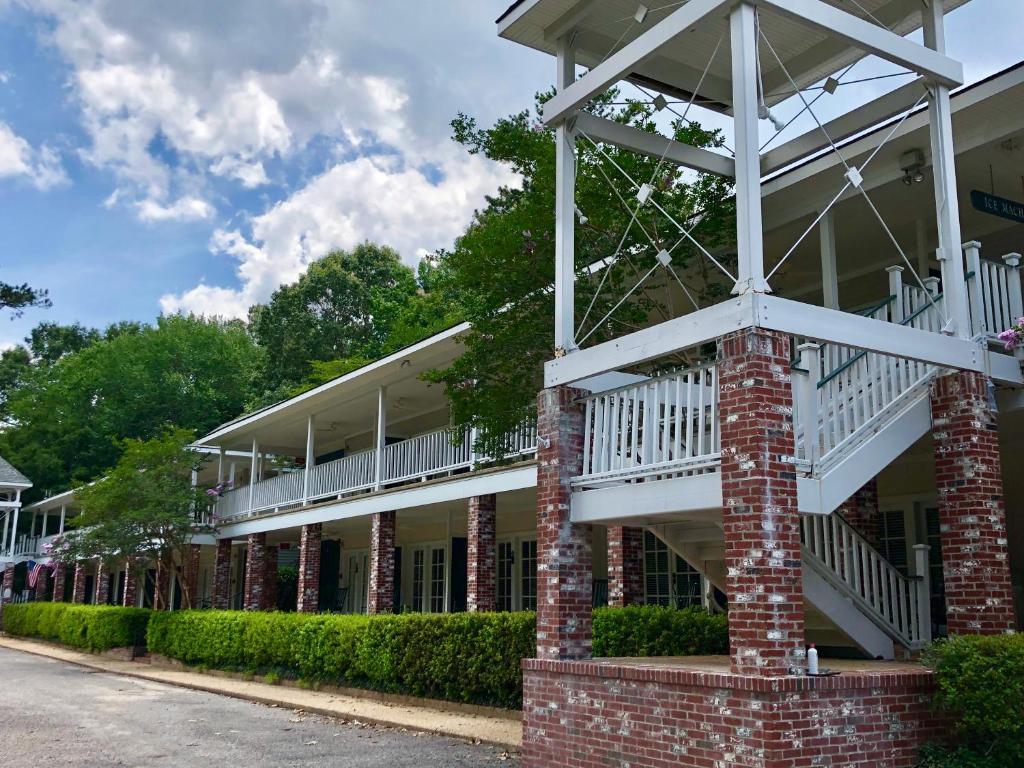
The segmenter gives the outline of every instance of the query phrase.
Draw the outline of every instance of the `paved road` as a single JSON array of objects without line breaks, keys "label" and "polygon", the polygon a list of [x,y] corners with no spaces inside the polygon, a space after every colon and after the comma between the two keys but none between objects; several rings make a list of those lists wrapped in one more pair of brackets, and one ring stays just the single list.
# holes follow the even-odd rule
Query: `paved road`
[{"label": "paved road", "polygon": [[282,766],[408,767],[443,766],[474,768],[481,766],[519,766],[499,748],[468,743],[449,738],[385,729],[249,703],[244,701],[91,670],[0,647],[0,764],[7,768],[35,768],[42,766],[164,766],[207,768]]}]

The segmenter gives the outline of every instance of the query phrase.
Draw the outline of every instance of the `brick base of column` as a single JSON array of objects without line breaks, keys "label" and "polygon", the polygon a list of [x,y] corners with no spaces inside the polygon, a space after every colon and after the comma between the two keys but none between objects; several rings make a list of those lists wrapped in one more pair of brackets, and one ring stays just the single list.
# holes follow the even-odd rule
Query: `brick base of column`
[{"label": "brick base of column", "polygon": [[991,402],[987,378],[981,373],[963,371],[935,379],[931,391],[936,482],[939,501],[939,515],[948,628],[949,634],[990,634],[1014,631],[1016,624],[1009,564],[1001,466],[995,408]]},{"label": "brick base of column", "polygon": [[610,526],[607,530],[608,590],[608,601],[610,607],[621,607],[644,603],[643,567],[643,529],[638,527],[620,526]]},{"label": "brick base of column", "polygon": [[15,565],[12,563],[6,566],[3,572],[2,587],[0,587],[0,606],[9,603],[13,600],[14,578],[14,573]]},{"label": "brick base of column", "polygon": [[369,590],[368,609],[369,614],[379,614],[393,612],[395,564],[394,555],[396,524],[396,513],[392,511],[373,513],[371,523]]},{"label": "brick base of column", "polygon": [[185,550],[185,560],[181,572],[181,577],[183,583],[182,608],[195,608],[198,604],[198,582],[201,553],[201,546],[197,544],[189,544]]},{"label": "brick base of column", "polygon": [[919,746],[948,732],[945,723],[934,714],[930,701],[935,685],[931,671],[872,669],[870,674],[851,673],[829,678],[769,678],[668,667],[652,667],[649,662],[632,666],[614,660],[586,662],[523,659],[524,680],[522,765],[526,768],[591,768],[595,766],[683,766],[690,768],[762,768],[778,766],[788,768],[861,768],[867,765],[906,768],[916,765]]},{"label": "brick base of column", "polygon": [[81,563],[77,563],[74,570],[72,592],[72,603],[81,604],[85,602],[86,573],[85,566]]},{"label": "brick base of column", "polygon": [[496,494],[488,494],[470,498],[468,503],[467,582],[467,611],[496,611]]},{"label": "brick base of column", "polygon": [[50,568],[44,565],[38,568],[37,576],[34,591],[34,597],[36,601],[45,601],[50,581]]},{"label": "brick base of column", "polygon": [[230,606],[230,580],[232,548],[232,539],[217,539],[214,573],[213,604],[214,609],[227,610]]},{"label": "brick base of column", "polygon": [[136,564],[130,557],[125,563],[123,577],[124,579],[122,591],[122,605],[126,607],[135,607],[138,603],[138,585],[139,575]]},{"label": "brick base of column", "polygon": [[108,602],[110,582],[111,577],[109,567],[101,561],[99,561],[96,568],[94,599],[94,604],[99,605],[106,605]]},{"label": "brick base of column", "polygon": [[62,602],[64,599],[64,594],[67,570],[67,566],[61,562],[54,562],[51,578],[53,582],[53,587],[52,600],[55,602]]},{"label": "brick base of column", "polygon": [[264,605],[266,582],[266,533],[248,535],[247,543],[247,552],[243,604],[243,609],[249,611],[261,610]]},{"label": "brick base of column", "polygon": [[319,596],[322,531],[322,524],[318,523],[302,526],[300,535],[297,596],[297,612],[304,613],[311,613],[319,611]]}]

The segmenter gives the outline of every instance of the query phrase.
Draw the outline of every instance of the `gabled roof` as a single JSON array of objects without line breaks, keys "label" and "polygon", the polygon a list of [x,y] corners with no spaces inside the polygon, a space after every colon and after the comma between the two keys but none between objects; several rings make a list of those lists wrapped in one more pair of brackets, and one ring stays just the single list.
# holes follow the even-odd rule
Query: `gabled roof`
[{"label": "gabled roof", "polygon": [[20,472],[4,458],[0,455],[0,485],[8,486],[31,487],[31,481]]}]

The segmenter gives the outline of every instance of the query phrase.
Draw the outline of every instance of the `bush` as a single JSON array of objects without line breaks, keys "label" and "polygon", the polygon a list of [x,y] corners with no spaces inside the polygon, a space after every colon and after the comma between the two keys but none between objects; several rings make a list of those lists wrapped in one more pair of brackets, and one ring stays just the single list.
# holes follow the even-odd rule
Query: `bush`
[{"label": "bush", "polygon": [[924,663],[935,671],[937,690],[934,702],[938,710],[952,717],[957,739],[957,750],[948,751],[936,746],[925,754],[934,766],[969,766],[980,768],[995,766],[1024,765],[1024,635],[960,636],[936,642],[924,656]]},{"label": "bush", "polygon": [[728,634],[727,619],[724,614],[710,614],[699,608],[678,609],[658,606],[633,606],[624,608],[600,608],[594,610],[593,651],[595,656],[610,657],[683,656],[727,654],[728,650]]},{"label": "bush", "polygon": [[148,609],[101,606],[77,605],[61,603],[38,602],[28,604],[7,606],[4,610],[4,630],[13,635],[59,641],[70,646],[90,651],[102,651],[114,648],[144,645],[150,613]]}]

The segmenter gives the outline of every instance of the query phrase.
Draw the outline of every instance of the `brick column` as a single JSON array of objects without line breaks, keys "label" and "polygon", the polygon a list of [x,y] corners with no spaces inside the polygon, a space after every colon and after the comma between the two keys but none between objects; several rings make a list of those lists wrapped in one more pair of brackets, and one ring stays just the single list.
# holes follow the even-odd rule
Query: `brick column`
[{"label": "brick column", "polygon": [[54,602],[62,602],[64,598],[64,588],[66,580],[67,566],[62,562],[54,561],[54,566],[52,574],[52,578],[54,585],[53,594],[52,598]]},{"label": "brick column", "polygon": [[72,598],[72,603],[76,603],[81,604],[85,602],[85,597],[86,575],[84,563],[78,562],[75,566],[73,577]]},{"label": "brick column", "polygon": [[38,566],[37,577],[34,589],[34,597],[36,601],[45,601],[47,589],[50,579],[50,569],[48,565]]},{"label": "brick column", "polygon": [[266,533],[250,534],[247,540],[246,570],[244,586],[243,609],[249,611],[260,610],[264,604],[264,594],[266,586]]},{"label": "brick column", "polygon": [[217,539],[215,561],[213,599],[213,608],[224,610],[230,608],[230,581],[232,546],[231,538]]},{"label": "brick column", "polygon": [[394,559],[396,511],[373,513],[371,523],[370,564],[368,610],[370,614],[391,613],[393,608],[395,563]]},{"label": "brick column", "polygon": [[537,657],[541,659],[565,660],[590,658],[592,650],[592,530],[590,525],[575,525],[570,522],[571,487],[569,479],[582,473],[583,409],[575,401],[586,392],[566,387],[544,389],[538,394],[537,547]]},{"label": "brick column", "polygon": [[496,607],[496,494],[488,494],[469,498],[468,505],[467,582],[467,611],[494,611]]},{"label": "brick column", "polygon": [[3,572],[3,576],[2,587],[0,587],[0,605],[6,604],[13,601],[14,575],[14,571],[15,567],[14,563],[8,563]]},{"label": "brick column", "polygon": [[110,582],[110,572],[109,567],[101,560],[97,560],[96,573],[94,585],[94,604],[99,605],[104,605],[108,603],[109,588]]},{"label": "brick column", "polygon": [[322,534],[322,524],[317,523],[302,526],[300,536],[297,594],[297,612],[304,613],[311,612],[316,613],[319,609],[319,589]]},{"label": "brick column", "polygon": [[164,567],[162,563],[156,563],[156,578],[154,588],[154,608],[159,607],[160,610],[170,610],[171,606],[170,581],[168,569]]},{"label": "brick column", "polygon": [[1016,626],[1009,568],[999,446],[994,404],[990,402],[987,379],[982,373],[961,371],[938,378],[932,385],[931,399],[937,488],[948,628],[950,634],[991,634],[1012,631]]},{"label": "brick column", "polygon": [[863,486],[840,506],[838,511],[843,518],[875,548],[878,543],[879,508],[877,480],[873,479]]},{"label": "brick column", "polygon": [[138,603],[138,579],[139,575],[136,563],[133,558],[128,558],[125,562],[124,578],[122,600],[122,605],[126,607],[135,607]]},{"label": "brick column", "polygon": [[728,335],[720,341],[719,399],[722,466],[723,518],[729,606],[729,634],[733,673],[769,676],[800,674],[805,662],[804,613],[796,481],[793,465],[794,449],[789,337],[760,329],[749,329]]},{"label": "brick column", "polygon": [[278,545],[270,545],[265,548],[265,559],[266,563],[265,574],[265,582],[262,606],[262,610],[269,611],[277,610],[277,591],[278,559],[279,549]]},{"label": "brick column", "polygon": [[188,605],[183,604],[183,608],[196,608],[198,599],[198,582],[201,552],[201,547],[197,544],[189,544],[185,550],[185,561],[182,568],[181,577],[188,595]]},{"label": "brick column", "polygon": [[620,526],[610,526],[607,530],[608,588],[609,607],[621,607],[644,603],[643,567],[643,529],[638,527]]}]

